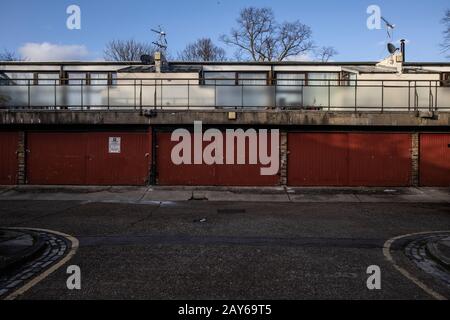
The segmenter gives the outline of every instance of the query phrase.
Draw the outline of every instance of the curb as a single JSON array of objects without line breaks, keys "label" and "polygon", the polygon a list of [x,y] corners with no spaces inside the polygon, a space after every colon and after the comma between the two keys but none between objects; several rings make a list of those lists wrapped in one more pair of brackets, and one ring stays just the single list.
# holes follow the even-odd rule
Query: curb
[{"label": "curb", "polygon": [[[30,235],[34,240],[34,244],[31,246],[23,250],[19,253],[15,255],[7,262],[1,265],[0,266],[0,274],[10,274],[15,269],[24,265],[24,264],[33,260],[38,256],[42,254],[46,246],[45,241],[40,238],[36,233],[32,232],[20,230],[22,232]],[[7,228],[3,230],[8,230]]]},{"label": "curb", "polygon": [[438,247],[438,243],[436,242],[431,242],[426,245],[426,250],[428,254],[429,254],[431,258],[444,267],[448,270],[450,270],[450,258],[446,257],[441,251]]}]

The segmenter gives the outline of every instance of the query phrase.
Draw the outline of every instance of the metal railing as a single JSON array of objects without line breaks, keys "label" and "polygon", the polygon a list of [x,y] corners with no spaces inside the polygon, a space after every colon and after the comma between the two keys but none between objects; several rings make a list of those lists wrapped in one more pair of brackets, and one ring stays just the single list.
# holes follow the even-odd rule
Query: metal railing
[{"label": "metal railing", "polygon": [[[36,79],[0,80],[0,109],[18,110],[137,110],[142,111],[147,109],[172,110],[253,109],[286,109],[320,111],[353,111],[357,112],[368,111],[450,111],[450,87],[442,85],[440,80],[341,80],[285,79],[263,84],[257,79],[240,79],[233,83],[234,79],[186,79],[182,78],[162,79],[140,79],[117,79],[111,84],[88,84],[83,80],[66,79],[44,80],[45,84],[37,84]],[[78,84],[68,84],[70,81],[78,81]]]}]

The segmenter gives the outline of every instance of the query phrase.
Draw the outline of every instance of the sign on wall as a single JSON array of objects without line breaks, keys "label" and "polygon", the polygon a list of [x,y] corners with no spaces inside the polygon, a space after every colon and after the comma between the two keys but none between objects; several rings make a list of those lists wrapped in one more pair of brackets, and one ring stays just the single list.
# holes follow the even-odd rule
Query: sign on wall
[{"label": "sign on wall", "polygon": [[121,153],[121,137],[109,137],[109,153],[113,154],[117,154]]}]

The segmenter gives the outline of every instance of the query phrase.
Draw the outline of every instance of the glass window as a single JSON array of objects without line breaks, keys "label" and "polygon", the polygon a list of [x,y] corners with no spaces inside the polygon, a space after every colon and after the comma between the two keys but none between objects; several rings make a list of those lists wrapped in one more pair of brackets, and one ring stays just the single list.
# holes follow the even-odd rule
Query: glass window
[{"label": "glass window", "polygon": [[108,73],[90,73],[90,81],[91,85],[107,85],[108,83]]},{"label": "glass window", "polygon": [[[338,73],[309,73],[308,76],[308,85],[313,86],[328,86],[328,84],[333,85],[338,85],[339,75]],[[335,81],[328,81],[330,80],[337,80]]]},{"label": "glass window", "polygon": [[239,73],[238,74],[238,84],[241,85],[267,85],[267,73],[262,73],[264,72],[257,73],[241,72]]},{"label": "glass window", "polygon": [[32,73],[5,73],[7,77],[12,80],[12,84],[24,85],[28,84],[28,79],[31,85],[32,83],[33,85],[34,74]]},{"label": "glass window", "polygon": [[[204,75],[205,81],[205,85],[215,85],[213,84],[222,85],[235,85],[236,72],[205,72]],[[212,80],[207,80],[210,79]]]},{"label": "glass window", "polygon": [[68,73],[68,84],[71,85],[77,85],[86,84],[86,73]]},{"label": "glass window", "polygon": [[355,73],[343,72],[341,78],[341,86],[355,86],[356,82],[357,76]]},{"label": "glass window", "polygon": [[59,73],[39,73],[38,76],[38,85],[54,85],[59,83]]},{"label": "glass window", "polygon": [[442,76],[442,86],[449,87],[450,87],[450,73],[443,73]]},{"label": "glass window", "polygon": [[277,79],[277,85],[282,86],[300,86],[305,84],[305,80],[306,76],[304,73],[277,73],[276,77]]}]

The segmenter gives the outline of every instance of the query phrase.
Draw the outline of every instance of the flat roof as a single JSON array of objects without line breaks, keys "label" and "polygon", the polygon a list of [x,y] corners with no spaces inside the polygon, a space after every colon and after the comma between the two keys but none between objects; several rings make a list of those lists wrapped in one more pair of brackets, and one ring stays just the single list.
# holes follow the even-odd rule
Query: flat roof
[{"label": "flat roof", "polygon": [[[379,63],[379,61],[355,62],[345,61],[347,62],[325,62],[303,61],[259,62],[225,61],[227,62],[196,62],[174,61],[169,61],[169,65],[252,65],[256,66],[260,65],[276,66],[283,65],[306,66],[341,66],[345,65],[347,66],[351,65],[356,66],[373,66]],[[144,65],[141,61],[79,61],[51,61],[47,62],[35,61],[0,61],[0,65],[59,65],[64,66],[77,65],[119,65],[117,66],[126,65]],[[450,67],[450,62],[406,62],[403,66],[441,66]]]}]

